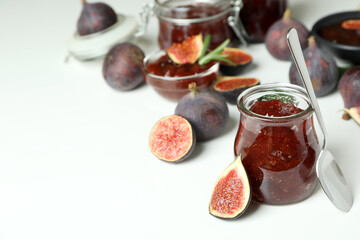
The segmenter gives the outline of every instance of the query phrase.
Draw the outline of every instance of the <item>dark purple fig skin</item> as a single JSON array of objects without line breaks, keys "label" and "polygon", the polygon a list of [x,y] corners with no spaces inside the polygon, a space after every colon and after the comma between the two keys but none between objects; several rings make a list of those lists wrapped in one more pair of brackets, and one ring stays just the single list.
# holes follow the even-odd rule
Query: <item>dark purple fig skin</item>
[{"label": "dark purple fig skin", "polygon": [[[334,57],[329,53],[324,51],[317,47],[315,41],[312,36],[309,40],[309,46],[303,52],[306,63],[310,76],[315,93],[316,97],[321,97],[326,95],[332,92],[336,87],[338,79],[339,72]],[[289,73],[290,82],[303,87],[303,83],[301,79],[295,64],[292,62]]]},{"label": "dark purple fig skin", "polygon": [[345,107],[346,108],[356,107],[360,107],[360,66],[355,66],[346,71],[342,76],[339,83],[339,90],[343,99]]},{"label": "dark purple fig skin", "polygon": [[105,57],[102,70],[104,79],[105,79],[109,86],[115,89],[124,91],[133,89],[145,82],[145,76],[143,70],[143,66],[144,52],[137,46],[128,42],[120,43],[111,48]]},{"label": "dark purple fig skin", "polygon": [[77,23],[77,31],[80,36],[84,36],[101,31],[111,26],[117,22],[117,15],[113,9],[109,5],[102,3],[88,3],[84,0],[82,0],[83,6],[82,11]]},{"label": "dark purple fig skin", "polygon": [[251,64],[251,61],[243,64],[241,64],[232,66],[230,65],[220,64],[220,68],[219,69],[222,74],[229,76],[236,76],[240,74],[245,68]]},{"label": "dark purple fig skin", "polygon": [[229,112],[227,104],[224,98],[215,92],[211,91],[199,91],[195,90],[195,92],[191,92],[182,97],[178,103],[175,110],[175,114],[179,115],[187,119],[191,124],[194,128],[197,140],[202,141],[211,139],[220,135],[224,130],[229,119]]},{"label": "dark purple fig skin", "polygon": [[282,19],[279,20],[272,24],[267,33],[265,39],[265,44],[267,49],[272,56],[277,59],[285,61],[289,61],[291,58],[291,54],[287,44],[286,37],[287,33],[290,28],[294,28],[297,30],[300,42],[302,49],[306,48],[308,43],[307,40],[309,36],[309,32],[303,24],[296,20],[290,18],[290,11],[286,10]]}]

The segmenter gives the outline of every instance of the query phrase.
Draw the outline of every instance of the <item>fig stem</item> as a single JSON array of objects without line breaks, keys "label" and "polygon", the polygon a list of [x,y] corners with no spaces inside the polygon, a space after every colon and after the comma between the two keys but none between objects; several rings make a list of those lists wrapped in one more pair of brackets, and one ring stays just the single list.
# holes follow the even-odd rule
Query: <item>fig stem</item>
[{"label": "fig stem", "polygon": [[197,91],[196,83],[195,82],[191,82],[188,86],[189,90],[191,91],[191,95],[194,96],[195,96],[195,95]]},{"label": "fig stem", "polygon": [[342,109],[343,112],[342,119],[347,120],[351,119],[352,117],[350,109],[346,108]]},{"label": "fig stem", "polygon": [[291,17],[291,10],[288,8],[287,8],[284,13],[283,15],[283,19],[286,20],[290,19]]},{"label": "fig stem", "polygon": [[316,43],[315,38],[314,36],[310,36],[308,39],[308,45],[312,47],[316,47]]},{"label": "fig stem", "polygon": [[86,0],[81,0],[82,4],[85,4],[86,2]]},{"label": "fig stem", "polygon": [[342,119],[347,120],[349,120],[351,117],[349,113],[349,112],[344,109],[343,112],[344,110],[343,116],[342,114]]}]

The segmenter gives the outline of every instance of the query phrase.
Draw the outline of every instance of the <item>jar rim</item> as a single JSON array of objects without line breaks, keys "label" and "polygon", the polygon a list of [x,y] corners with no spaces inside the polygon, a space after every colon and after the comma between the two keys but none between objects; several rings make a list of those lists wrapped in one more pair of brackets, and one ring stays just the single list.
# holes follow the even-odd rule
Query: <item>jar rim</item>
[{"label": "jar rim", "polygon": [[166,81],[173,81],[190,79],[196,77],[196,78],[203,77],[207,75],[218,71],[219,66],[219,62],[216,62],[210,67],[204,71],[199,73],[194,74],[185,76],[172,76],[174,77],[168,76],[163,76],[154,74],[147,71],[147,66],[152,56],[153,58],[155,54],[159,54],[160,56],[164,56],[166,52],[166,51],[161,49],[153,52],[149,54],[144,58],[143,63],[144,69],[144,73],[150,77]]},{"label": "jar rim", "polygon": [[[311,115],[314,111],[308,96],[307,92],[304,88],[297,85],[292,84],[288,83],[283,83],[275,83],[263,84],[256,86],[250,88],[244,91],[238,96],[237,101],[237,106],[239,111],[253,118],[258,119],[264,121],[287,121],[297,119]],[[255,113],[246,108],[243,103],[245,98],[257,92],[275,91],[273,90],[281,92],[291,92],[299,94],[308,104],[308,107],[302,111],[298,113],[287,116],[276,117],[272,116],[266,116]]]},{"label": "jar rim", "polygon": [[[221,0],[218,1],[221,8],[223,8],[220,12],[214,15],[210,16],[195,18],[174,18],[163,15],[163,11],[170,10],[174,9],[174,8],[167,6],[165,6],[158,1],[160,0],[155,0],[155,3],[154,12],[158,18],[164,21],[171,22],[181,25],[186,25],[192,23],[197,23],[201,22],[214,20],[219,18],[227,14],[231,11],[232,11],[232,0],[221,1]],[[209,3],[212,1],[206,0],[200,0],[194,2],[205,3]]]}]

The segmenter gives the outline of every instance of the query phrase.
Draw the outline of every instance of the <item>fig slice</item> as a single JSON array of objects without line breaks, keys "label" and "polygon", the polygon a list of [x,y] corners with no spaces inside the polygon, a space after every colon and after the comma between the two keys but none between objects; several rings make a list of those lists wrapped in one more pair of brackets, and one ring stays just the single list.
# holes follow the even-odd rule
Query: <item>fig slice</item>
[{"label": "fig slice", "polygon": [[241,160],[241,156],[239,155],[234,162],[231,163],[222,173],[218,179],[213,190],[209,206],[209,210],[210,214],[216,217],[224,219],[234,219],[240,217],[245,211],[249,205],[251,201],[251,186],[246,172]]},{"label": "fig slice", "polygon": [[182,117],[177,115],[171,115],[162,118],[155,124],[151,131],[149,141],[150,150],[155,156],[161,160],[168,162],[180,162],[184,160],[190,156],[194,149],[196,143],[196,139],[194,130],[189,121]]},{"label": "fig slice", "polygon": [[[345,112],[347,114],[357,123],[360,125],[360,107],[352,107],[348,109],[347,108],[343,109]],[[344,119],[349,120],[345,118],[347,117],[343,117]]]},{"label": "fig slice", "polygon": [[243,50],[238,48],[234,48],[226,47],[222,52],[222,54],[228,56],[225,58],[229,60],[234,64],[230,64],[226,62],[222,61],[220,61],[220,70],[224,75],[228,75],[233,76],[237,75],[244,69],[252,62],[252,56],[248,53]]},{"label": "fig slice", "polygon": [[343,21],[341,25],[342,27],[343,28],[349,30],[360,30],[360,19],[351,19],[349,20]]},{"label": "fig slice", "polygon": [[175,63],[180,64],[184,64],[189,63],[191,64],[196,62],[200,56],[202,52],[203,46],[203,41],[201,33],[197,34],[199,35],[195,35],[191,36],[180,43],[174,43],[167,49],[167,53],[171,60]]},{"label": "fig slice", "polygon": [[217,80],[213,86],[214,90],[224,97],[226,101],[232,104],[236,104],[237,99],[240,94],[245,90],[249,88],[260,84],[260,83],[259,79],[255,78],[246,77],[238,76],[220,76]]}]

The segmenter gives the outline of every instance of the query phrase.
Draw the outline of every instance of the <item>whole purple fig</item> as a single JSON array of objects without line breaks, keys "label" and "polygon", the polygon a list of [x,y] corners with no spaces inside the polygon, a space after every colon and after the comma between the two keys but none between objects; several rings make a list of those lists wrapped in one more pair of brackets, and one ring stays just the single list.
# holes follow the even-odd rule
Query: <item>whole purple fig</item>
[{"label": "whole purple fig", "polygon": [[106,55],[103,64],[103,76],[107,83],[113,88],[120,90],[130,90],[135,88],[145,82],[145,78],[143,70],[143,65],[144,53],[139,47],[132,43],[124,42],[125,43],[120,43],[112,47]]},{"label": "whole purple fig", "polygon": [[339,83],[339,90],[344,102],[345,108],[345,112],[343,116],[344,119],[349,119],[350,116],[354,119],[360,124],[360,66],[356,66],[347,70],[342,76]]},{"label": "whole purple fig", "polygon": [[189,84],[189,88],[191,92],[182,97],[178,103],[175,110],[175,114],[183,117],[187,119],[195,129],[196,136],[197,140],[207,140],[215,137],[221,134],[224,130],[229,119],[229,111],[225,99],[221,96],[215,92],[211,91],[198,91],[196,88],[196,83],[194,82]]},{"label": "whole purple fig", "polygon": [[297,30],[300,42],[302,49],[306,48],[307,44],[307,40],[309,33],[307,29],[303,24],[298,21],[291,18],[291,13],[288,8],[284,13],[282,19],[279,20],[272,24],[265,36],[265,44],[267,49],[272,56],[277,59],[287,61],[291,60],[291,55],[286,41],[286,37],[287,33],[290,28],[294,28]]},{"label": "whole purple fig", "polygon": [[346,108],[356,107],[360,107],[360,66],[356,66],[349,69],[344,73],[340,79],[339,86],[339,90],[343,99],[345,107]]},{"label": "whole purple fig", "polygon": [[77,23],[77,31],[80,36],[82,36],[98,32],[103,30],[111,26],[117,22],[117,15],[113,9],[109,5],[102,3],[87,3],[86,0],[82,0],[83,8],[80,16]]},{"label": "whole purple fig", "polygon": [[[333,91],[336,86],[338,78],[338,69],[334,57],[330,54],[322,50],[316,46],[315,38],[313,36],[309,38],[309,43],[308,47],[303,52],[305,60],[310,76],[315,93],[317,97],[321,97],[326,95]],[[304,86],[294,62],[291,65],[289,73],[290,82],[300,86]]]}]

